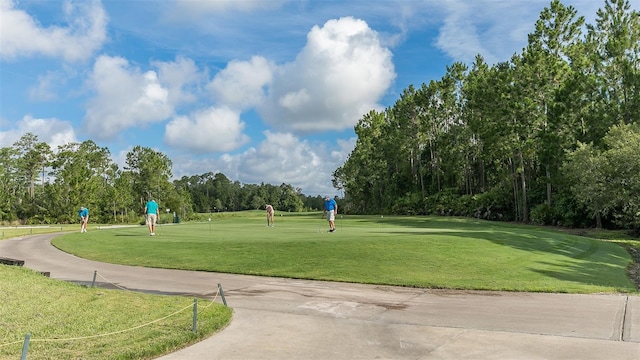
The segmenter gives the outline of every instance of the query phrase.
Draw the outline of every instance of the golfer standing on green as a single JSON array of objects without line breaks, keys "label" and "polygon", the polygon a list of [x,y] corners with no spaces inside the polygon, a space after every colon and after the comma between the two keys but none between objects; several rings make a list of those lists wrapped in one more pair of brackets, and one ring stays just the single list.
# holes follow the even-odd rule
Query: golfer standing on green
[{"label": "golfer standing on green", "polygon": [[274,227],[274,209],[272,205],[268,204],[264,207],[266,208],[267,218],[267,227]]},{"label": "golfer standing on green", "polygon": [[81,221],[81,233],[83,233],[87,232],[87,227],[89,215],[89,210],[85,207],[80,207],[78,213],[80,217]]},{"label": "golfer standing on green", "polygon": [[335,227],[335,215],[337,214],[338,210],[338,206],[334,198],[332,198],[328,196],[326,196],[325,201],[325,207],[324,212],[326,216],[329,223],[329,228],[330,226],[329,232],[333,232],[336,230]]},{"label": "golfer standing on green", "polygon": [[149,231],[150,236],[155,236],[155,228],[157,220],[159,216],[159,208],[157,203],[153,200],[150,200],[146,203],[144,212],[145,212],[146,221]]}]

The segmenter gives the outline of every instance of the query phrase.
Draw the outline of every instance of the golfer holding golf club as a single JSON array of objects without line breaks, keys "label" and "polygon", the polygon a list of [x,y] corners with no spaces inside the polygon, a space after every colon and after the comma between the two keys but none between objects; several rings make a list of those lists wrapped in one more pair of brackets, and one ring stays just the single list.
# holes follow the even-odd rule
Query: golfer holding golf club
[{"label": "golfer holding golf club", "polygon": [[325,205],[324,213],[326,216],[329,223],[329,228],[330,226],[329,232],[333,232],[336,230],[335,227],[335,215],[337,214],[338,210],[338,206],[335,200],[329,196],[326,196],[325,201]]},{"label": "golfer holding golf club", "polygon": [[272,205],[268,204],[266,204],[265,209],[266,207],[267,219],[267,227],[274,227],[274,209]]},{"label": "golfer holding golf club", "polygon": [[78,213],[80,217],[81,223],[81,233],[86,233],[87,231],[87,227],[89,215],[89,210],[85,207],[80,207]]},{"label": "golfer holding golf club", "polygon": [[150,236],[155,236],[155,228],[157,220],[159,216],[159,207],[157,203],[153,200],[149,200],[146,204],[144,210],[147,224],[149,231]]}]

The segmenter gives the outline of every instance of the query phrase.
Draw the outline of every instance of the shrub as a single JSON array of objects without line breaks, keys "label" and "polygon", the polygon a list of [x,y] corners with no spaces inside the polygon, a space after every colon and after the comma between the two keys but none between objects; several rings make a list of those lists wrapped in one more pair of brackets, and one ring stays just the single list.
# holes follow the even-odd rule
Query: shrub
[{"label": "shrub", "polygon": [[510,204],[511,195],[503,189],[497,189],[495,188],[490,190],[473,196],[475,207],[473,217],[489,220],[513,221],[515,212],[511,203]]},{"label": "shrub", "polygon": [[391,210],[393,214],[404,215],[424,215],[422,200],[420,195],[416,193],[407,193],[406,195],[397,199],[392,206]]},{"label": "shrub", "polygon": [[557,213],[554,208],[549,206],[546,204],[539,204],[532,209],[530,215],[530,220],[532,224],[541,225],[556,225],[559,223],[560,217]]}]

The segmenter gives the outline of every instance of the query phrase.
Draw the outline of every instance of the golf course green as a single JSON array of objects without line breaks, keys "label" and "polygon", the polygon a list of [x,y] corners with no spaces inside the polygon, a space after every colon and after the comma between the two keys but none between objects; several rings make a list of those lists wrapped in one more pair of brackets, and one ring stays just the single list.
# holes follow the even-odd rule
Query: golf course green
[{"label": "golf course green", "polygon": [[146,226],[92,228],[88,233],[74,232],[55,238],[53,244],[62,250],[84,258],[117,264],[307,279],[407,286],[411,287],[568,293],[635,292],[636,288],[625,271],[633,260],[621,246],[614,243],[560,232],[534,226],[499,223],[473,219],[446,217],[370,216],[337,215],[335,233],[327,233],[328,225],[320,213],[277,213],[274,227],[268,227],[262,210],[237,213],[216,214],[205,221],[158,225],[155,236],[149,236]]},{"label": "golf course green", "polygon": [[[320,213],[276,213],[275,227],[267,227],[263,210],[234,213],[200,214],[200,220],[173,224],[160,224],[152,237],[144,224],[112,226],[90,224],[88,233],[80,233],[78,226],[23,228],[4,228],[2,239],[43,233],[60,232],[51,242],[58,248],[84,258],[113,263],[152,267],[322,280],[428,288],[493,290],[568,293],[637,293],[637,287],[628,275],[633,260],[621,244],[638,249],[637,241],[612,238],[605,240],[573,235],[542,227],[449,217],[369,216],[339,215],[336,220],[337,231],[329,234],[327,222]],[[232,309],[204,298],[198,310],[198,333],[190,331],[193,298],[86,287],[47,278],[28,268],[2,265],[0,269],[0,285],[4,295],[0,304],[0,318],[6,331],[0,346],[0,359],[16,358],[20,353],[27,333],[32,337],[28,358],[59,358],[124,359],[153,358],[196,342],[224,328],[232,321]]]}]

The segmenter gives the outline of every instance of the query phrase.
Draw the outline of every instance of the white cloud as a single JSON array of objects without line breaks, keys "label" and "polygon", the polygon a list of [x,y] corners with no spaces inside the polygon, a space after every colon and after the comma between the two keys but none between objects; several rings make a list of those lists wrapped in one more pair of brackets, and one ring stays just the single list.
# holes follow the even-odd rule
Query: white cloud
[{"label": "white cloud", "polygon": [[34,118],[30,116],[25,116],[14,124],[14,129],[7,131],[0,131],[0,143],[3,146],[10,146],[27,133],[32,133],[38,136],[38,141],[48,143],[54,152],[58,146],[66,144],[70,142],[77,142],[74,130],[70,122],[57,119],[46,119]]},{"label": "white cloud", "polygon": [[259,107],[259,111],[266,122],[280,129],[297,132],[308,132],[346,129],[352,127],[362,115],[373,109],[382,108],[377,102],[389,88],[396,76],[390,51],[381,45],[376,32],[369,28],[366,22],[349,17],[327,21],[322,28],[316,26],[309,32],[306,45],[294,62],[283,65],[275,73],[265,104]]},{"label": "white cloud", "polygon": [[30,88],[29,91],[29,98],[34,101],[50,101],[58,99],[58,91],[62,84],[64,83],[65,79],[61,73],[57,72],[47,72],[46,74],[38,77],[38,81],[37,85]]},{"label": "white cloud", "polygon": [[323,163],[318,153],[319,149],[315,149],[306,141],[302,141],[289,133],[276,133],[269,131],[265,131],[265,140],[255,148],[251,148],[234,159],[238,173],[256,183],[263,182],[281,184],[286,178],[288,183],[296,184],[314,182],[318,172],[322,170]]},{"label": "white cloud", "polygon": [[[514,53],[519,53],[526,46],[529,34],[535,30],[535,24],[544,8],[549,7],[550,1],[546,0],[518,1],[501,0],[497,1],[464,2],[448,0],[438,3],[445,15],[437,37],[436,46],[455,61],[471,64],[477,54],[481,54],[487,62],[491,64],[501,61],[508,61]],[[577,16],[585,15],[587,23],[593,22],[597,9],[603,6],[603,2],[578,0],[568,0],[561,2],[566,6],[573,6],[577,11]]]},{"label": "white cloud", "polygon": [[[332,193],[331,172],[343,164],[354,143],[353,139],[314,143],[295,137],[302,133],[326,132],[313,138],[336,136],[334,130],[349,129],[369,110],[391,105],[394,95],[389,93],[398,70],[402,78],[397,82],[420,84],[440,75],[449,61],[470,61],[480,52],[489,62],[506,60],[524,47],[542,8],[549,6],[550,0],[425,1],[421,0],[376,2],[354,1],[223,0],[209,1],[179,0],[153,3],[136,1],[110,2],[68,0],[55,2],[0,0],[0,59],[2,63],[2,112],[0,127],[7,131],[0,133],[3,147],[30,130],[51,142],[61,143],[75,140],[74,128],[65,119],[76,119],[80,106],[85,105],[84,134],[96,140],[117,137],[113,149],[120,165],[131,145],[151,146],[170,153],[172,146],[195,151],[184,158],[172,154],[175,174],[191,175],[215,170],[246,183],[290,183],[310,194]],[[573,5],[591,23],[603,1],[565,0],[564,4]],[[272,130],[264,133],[267,139],[238,154],[229,152],[247,144],[246,132],[264,131],[256,112]],[[50,112],[47,119],[25,118],[17,122],[6,119],[34,112],[34,101],[60,100],[58,104],[37,110]],[[85,103],[87,89],[76,85],[80,73],[91,76],[87,84],[95,96]],[[114,56],[96,56],[107,40],[107,22],[111,36],[107,53]],[[58,59],[72,60],[93,59],[84,63],[61,64]],[[640,0],[631,0],[632,9],[640,9]],[[358,19],[336,17],[353,13]],[[211,152],[228,153],[212,159]],[[443,61],[442,53],[451,58]]]},{"label": "white cloud", "polygon": [[68,22],[68,27],[51,26],[44,29],[30,14],[16,8],[16,4],[11,0],[0,0],[0,34],[0,58],[10,60],[20,57],[39,55],[62,58],[69,61],[83,60],[89,58],[106,40],[107,15],[99,1],[77,2],[78,3],[64,2],[64,8],[65,16]]},{"label": "white cloud", "polygon": [[[111,156],[112,161],[117,165],[119,169],[123,169],[128,166],[127,165],[126,163],[127,159],[127,154],[131,151],[133,150],[133,146],[128,146],[128,147],[120,149],[116,154],[112,153]],[[156,150],[158,149],[153,149]]]},{"label": "white cloud", "polygon": [[185,116],[177,116],[166,125],[165,142],[173,147],[192,150],[198,152],[219,152],[232,150],[248,142],[248,137],[242,133],[245,124],[241,121],[238,113],[227,108],[218,108],[212,107],[207,109],[198,111],[194,113],[189,117]]},{"label": "white cloud", "polygon": [[[351,18],[327,21],[323,28],[314,27],[309,34],[307,44],[294,62],[277,67],[263,57],[255,56],[249,61],[231,61],[206,87],[213,94],[215,107],[194,112],[191,116],[177,116],[166,126],[165,141],[169,145],[201,152],[230,151],[246,143],[249,139],[242,133],[244,126],[237,112],[251,110],[255,107],[262,113],[264,121],[287,131],[306,132],[346,129],[352,127],[363,114],[380,107],[376,102],[390,86],[395,76],[390,51],[380,45],[377,34],[369,28],[365,22]],[[270,94],[265,97],[265,87]]]},{"label": "white cloud", "polygon": [[485,54],[485,60],[491,63],[496,61],[494,57],[486,55],[487,51],[482,47],[477,28],[475,23],[469,20],[473,13],[472,4],[468,3],[452,2],[448,2],[450,13],[445,17],[443,26],[441,27],[437,42],[437,46],[447,53],[452,58],[467,63],[471,63],[476,54]]},{"label": "white cloud", "polygon": [[298,138],[290,133],[280,133],[268,131],[264,132],[265,137],[264,141],[240,154],[235,155],[225,154],[217,158],[209,158],[197,160],[185,157],[174,161],[174,173],[175,177],[188,176],[210,172],[225,174],[230,179],[239,181],[244,184],[255,184],[266,183],[277,185],[284,183],[289,184],[296,188],[301,188],[305,194],[310,196],[321,195],[341,195],[332,187],[331,178],[333,171],[342,164],[355,145],[355,138],[337,141],[337,147],[331,147],[325,142],[313,144],[309,141]]},{"label": "white cloud", "polygon": [[346,161],[348,157],[355,147],[356,142],[357,138],[353,137],[348,139],[337,139],[337,148],[331,150],[331,156],[333,160],[339,166],[335,166],[334,169],[338,167],[343,165]]},{"label": "white cloud", "polygon": [[264,96],[264,88],[272,81],[272,70],[274,65],[262,57],[255,56],[249,61],[231,61],[224,70],[217,73],[213,81],[208,84],[207,88],[212,92],[215,102],[239,110],[243,110],[260,104]]},{"label": "white cloud", "polygon": [[163,85],[167,86],[168,92],[168,102],[172,104],[191,103],[197,101],[197,85],[206,78],[206,74],[200,72],[193,60],[178,56],[174,62],[152,62],[152,65],[158,68],[158,77]]},{"label": "white cloud", "polygon": [[129,127],[138,126],[165,120],[173,113],[173,105],[169,100],[169,91],[160,84],[157,73],[153,71],[141,72],[140,69],[131,67],[127,60],[119,57],[100,56],[96,61],[89,82],[90,86],[96,91],[97,96],[89,101],[85,118],[84,129],[91,135],[101,139],[108,139],[112,138],[121,131]]}]

